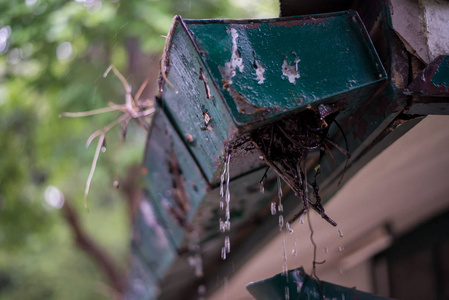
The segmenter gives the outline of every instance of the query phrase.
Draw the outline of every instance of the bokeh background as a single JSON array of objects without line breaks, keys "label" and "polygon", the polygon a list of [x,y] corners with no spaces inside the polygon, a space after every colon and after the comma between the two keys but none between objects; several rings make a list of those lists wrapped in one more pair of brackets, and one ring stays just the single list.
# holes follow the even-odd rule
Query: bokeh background
[{"label": "bokeh background", "polygon": [[[207,0],[26,0],[14,1],[0,0],[0,299],[109,299],[113,293],[103,265],[88,255],[73,233],[75,228],[109,260],[109,264],[125,277],[129,266],[131,229],[130,199],[139,187],[135,169],[142,162],[146,132],[133,124],[129,125],[126,141],[121,140],[119,127],[107,133],[106,151],[100,155],[87,201],[90,209],[84,209],[83,194],[95,150],[95,141],[87,150],[85,144],[90,134],[115,120],[119,115],[115,112],[80,118],[60,118],[61,113],[83,111],[106,107],[109,102],[123,104],[125,93],[119,80],[112,74],[104,78],[103,73],[111,63],[122,72],[135,91],[146,78],[151,78],[143,97],[154,98],[161,54],[173,16],[178,14],[185,18],[244,18],[277,17],[279,1]],[[67,209],[79,220],[76,226],[68,222]],[[114,182],[121,184],[117,190]]]}]

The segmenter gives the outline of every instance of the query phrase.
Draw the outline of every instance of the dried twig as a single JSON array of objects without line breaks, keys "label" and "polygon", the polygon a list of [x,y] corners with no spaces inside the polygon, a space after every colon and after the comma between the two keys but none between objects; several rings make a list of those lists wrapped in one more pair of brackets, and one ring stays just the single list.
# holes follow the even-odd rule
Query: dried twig
[{"label": "dried twig", "polygon": [[[169,44],[171,40],[172,31],[169,31],[168,35],[165,38],[165,45],[163,54],[161,60],[161,74],[165,82],[169,84],[172,87],[176,94],[178,94],[178,90],[168,79],[166,75],[167,61],[168,60],[166,56],[167,53],[169,49]],[[174,25],[176,21],[179,16],[175,16],[173,19],[171,28],[175,28]]]},{"label": "dried twig", "polygon": [[103,76],[106,77],[111,70],[121,82],[125,91],[125,104],[120,105],[110,102],[108,103],[108,107],[82,112],[64,112],[61,116],[70,117],[82,117],[95,115],[107,112],[120,111],[123,113],[120,117],[103,128],[92,133],[87,140],[86,147],[88,147],[95,138],[99,137],[97,146],[88,178],[86,184],[84,196],[84,204],[87,209],[87,196],[89,192],[91,181],[96,168],[97,161],[105,141],[106,133],[118,124],[121,124],[121,135],[123,139],[125,138],[128,124],[130,120],[135,120],[139,126],[147,130],[148,126],[146,122],[141,119],[150,116],[155,112],[155,108],[153,106],[154,100],[142,100],[139,99],[148,84],[148,79],[143,82],[134,97],[131,94],[132,90],[130,85],[122,74],[111,64],[104,73]]},{"label": "dried twig", "polygon": [[89,191],[90,185],[96,166],[97,162],[100,152],[101,149],[105,140],[105,133],[102,133],[98,141],[97,147],[95,153],[92,163],[91,169],[87,180],[85,189],[84,198],[84,205],[86,209],[87,207],[87,196]]}]

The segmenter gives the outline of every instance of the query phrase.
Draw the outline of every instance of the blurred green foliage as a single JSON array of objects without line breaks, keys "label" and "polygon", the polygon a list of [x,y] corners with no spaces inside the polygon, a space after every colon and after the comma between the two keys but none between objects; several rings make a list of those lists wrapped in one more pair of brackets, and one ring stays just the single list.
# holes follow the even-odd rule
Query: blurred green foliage
[{"label": "blurred green foliage", "polygon": [[[124,91],[119,81],[111,75],[104,79],[102,74],[112,62],[136,88],[142,78],[133,73],[131,61],[143,55],[150,57],[161,53],[165,40],[160,36],[168,33],[173,15],[179,14],[185,18],[241,18],[276,17],[278,1],[208,0],[75,0],[22,0],[18,1],[0,0],[0,299],[107,299],[98,292],[99,282],[107,283],[105,277],[82,251],[76,248],[69,230],[59,210],[46,201],[44,195],[49,186],[55,186],[64,193],[66,201],[71,201],[77,208],[85,228],[96,241],[113,256],[121,267],[126,271],[129,248],[130,228],[125,202],[112,186],[113,181],[125,177],[128,166],[141,162],[146,138],[143,130],[131,126],[126,142],[120,141],[118,128],[107,135],[107,152],[101,154],[88,199],[90,210],[85,210],[82,203],[85,181],[88,175],[95,147],[85,148],[85,140],[95,130],[103,127],[116,118],[118,114],[112,113],[84,118],[57,118],[63,111],[85,111],[107,106],[108,101],[124,103]],[[147,61],[158,64],[159,58]]]}]

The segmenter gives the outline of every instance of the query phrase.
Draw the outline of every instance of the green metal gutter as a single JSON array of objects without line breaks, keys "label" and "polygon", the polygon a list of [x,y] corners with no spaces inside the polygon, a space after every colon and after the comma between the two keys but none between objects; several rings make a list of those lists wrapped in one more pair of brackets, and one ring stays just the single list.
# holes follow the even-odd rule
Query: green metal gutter
[{"label": "green metal gutter", "polygon": [[272,277],[262,281],[251,283],[246,288],[256,300],[282,300],[286,299],[293,300],[321,300],[325,299],[342,300],[388,300],[386,298],[360,291],[353,288],[344,287],[323,281],[320,281],[306,274],[302,267],[297,269],[288,271],[286,274],[278,274]]},{"label": "green metal gutter", "polygon": [[[158,110],[148,137],[144,166],[148,171],[146,178],[147,199],[143,202],[135,225],[132,245],[135,258],[131,274],[129,299],[182,299],[198,297],[198,286],[206,286],[208,294],[214,290],[217,276],[229,276],[279,231],[276,218],[271,217],[270,203],[277,200],[276,174],[270,169],[265,180],[265,192],[260,194],[259,183],[265,172],[265,161],[251,143],[251,136],[261,128],[292,118],[302,119],[309,112],[331,111],[343,129],[344,135],[332,124],[328,129],[327,138],[337,144],[321,159],[319,184],[323,202],[328,201],[340,187],[338,183],[345,169],[346,156],[336,148],[346,148],[345,138],[351,158],[342,185],[371,159],[421,120],[420,114],[428,114],[434,109],[425,104],[430,103],[445,113],[447,102],[447,57],[424,70],[421,82],[432,83],[442,96],[433,92],[425,94],[416,79],[412,84],[413,60],[392,29],[388,2],[369,0],[351,5],[357,10],[298,16],[308,1],[296,7],[292,1],[281,1],[282,13],[293,17],[258,20],[185,20],[175,16],[162,64],[164,73],[160,78],[160,93],[158,97]],[[220,219],[225,220],[225,210],[220,207],[220,183],[225,160],[230,154],[230,212],[231,230],[223,234],[220,230]],[[286,220],[301,209],[300,200],[284,185],[284,216]],[[226,235],[233,244],[227,259],[233,261],[232,265],[222,262],[220,254]],[[318,151],[310,151],[308,161],[312,170],[318,162]],[[335,5],[346,9],[351,1],[334,1]],[[309,11],[326,11],[324,2],[320,1],[321,7]],[[200,271],[197,258],[202,258]]]}]

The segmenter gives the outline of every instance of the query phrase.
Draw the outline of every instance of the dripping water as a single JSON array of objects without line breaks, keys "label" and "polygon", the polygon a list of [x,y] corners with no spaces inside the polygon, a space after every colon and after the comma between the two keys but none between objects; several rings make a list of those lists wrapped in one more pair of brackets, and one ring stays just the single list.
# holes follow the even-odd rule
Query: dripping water
[{"label": "dripping water", "polygon": [[279,200],[278,209],[279,212],[283,212],[282,197],[282,188],[281,179],[278,175],[277,179],[278,195]]},{"label": "dripping water", "polygon": [[[230,231],[230,225],[231,227],[230,218],[230,160],[231,156],[229,153],[226,157],[226,160],[224,164],[224,170],[221,176],[220,196],[225,198],[225,202],[220,201],[220,209],[223,210],[224,205],[226,205],[225,210],[225,216],[224,220],[220,218],[219,222],[220,226],[220,231],[223,232]],[[224,245],[221,250],[221,259],[226,260],[228,252],[230,254],[230,242],[229,235],[225,237]],[[224,182],[226,179],[226,186],[224,191]]]},{"label": "dripping water", "polygon": [[282,256],[283,260],[282,269],[282,274],[286,276],[287,276],[288,269],[287,262],[287,258],[285,240],[283,229],[284,229],[284,221],[282,203],[282,189],[281,180],[279,176],[277,177],[278,197],[278,210],[280,214],[279,217],[279,229],[282,235]]},{"label": "dripping water", "polygon": [[282,241],[282,254],[283,258],[282,273],[284,276],[288,276],[287,275],[288,270],[287,261],[286,249],[284,236],[283,234]]},{"label": "dripping water", "polygon": [[226,260],[227,254],[226,256],[227,252],[226,254],[226,249],[227,248],[223,247],[221,249],[221,258],[222,260]]},{"label": "dripping water", "polygon": [[230,180],[230,173],[229,168],[231,155],[230,154],[227,156],[226,169],[226,190],[225,194],[226,208],[226,221],[229,222],[230,222]]},{"label": "dripping water", "polygon": [[279,216],[279,228],[281,232],[283,229],[284,223],[284,219],[282,214],[280,215]]},{"label": "dripping water", "polygon": [[343,233],[340,228],[337,228],[338,233],[341,239],[342,237],[343,239]]},{"label": "dripping water", "polygon": [[303,224],[304,224],[304,214],[305,213],[301,214],[300,219],[300,223]]},{"label": "dripping water", "polygon": [[225,296],[225,300],[228,300],[228,279],[226,276],[224,279],[224,288]]},{"label": "dripping water", "polygon": [[190,233],[189,238],[189,242],[188,247],[191,254],[192,255],[188,257],[189,265],[194,268],[195,272],[195,276],[199,278],[203,277],[203,266],[201,254],[201,250],[199,242],[199,236],[197,231],[194,231]]},{"label": "dripping water", "polygon": [[222,175],[221,173],[220,188],[220,196],[223,197],[224,197],[224,184],[226,172],[227,168],[226,161],[225,159]]},{"label": "dripping water", "polygon": [[230,245],[230,240],[229,236],[226,236],[225,239],[225,247],[224,247],[227,253],[230,253],[230,247],[231,243]]},{"label": "dripping water", "polygon": [[271,202],[271,214],[274,215],[277,213],[276,208],[276,204],[275,202]]},{"label": "dripping water", "polygon": [[297,250],[297,244],[298,240],[296,237],[293,244],[292,255],[296,257],[297,256],[297,252],[296,248]]},{"label": "dripping water", "polygon": [[204,285],[199,285],[198,288],[197,293],[198,291],[198,300],[205,300],[206,298],[205,299],[206,290],[206,286]]}]

